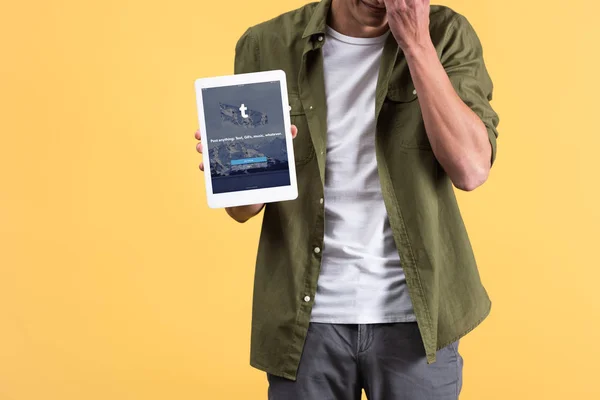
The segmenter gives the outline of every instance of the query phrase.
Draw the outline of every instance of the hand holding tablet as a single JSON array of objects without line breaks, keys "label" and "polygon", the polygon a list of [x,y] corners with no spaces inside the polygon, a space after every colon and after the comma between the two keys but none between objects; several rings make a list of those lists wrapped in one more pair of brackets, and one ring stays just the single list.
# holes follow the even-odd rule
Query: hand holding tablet
[{"label": "hand holding tablet", "polygon": [[288,100],[285,73],[281,71],[262,72],[200,79],[196,80],[196,91],[201,143],[206,187],[209,208],[225,208],[246,205],[259,205],[263,203],[296,199],[298,195]]},{"label": "hand holding tablet", "polygon": [[[239,222],[244,222],[252,217],[257,214],[261,210],[265,203],[260,204],[255,204],[242,206],[232,207],[228,208],[227,211],[230,215],[232,217]],[[200,141],[196,146],[196,150],[201,154],[203,153],[203,146],[202,146],[200,130],[195,131],[195,138]],[[298,130],[295,125],[291,125],[291,135],[293,140],[297,136]],[[204,172],[204,162],[199,163],[199,169]]]}]

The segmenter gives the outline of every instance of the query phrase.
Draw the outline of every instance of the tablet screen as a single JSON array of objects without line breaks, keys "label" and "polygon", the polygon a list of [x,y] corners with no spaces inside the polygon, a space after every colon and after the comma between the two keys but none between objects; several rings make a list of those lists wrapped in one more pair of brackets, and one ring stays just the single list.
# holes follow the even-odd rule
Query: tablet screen
[{"label": "tablet screen", "polygon": [[202,89],[202,95],[206,132],[208,152],[213,194],[290,185],[290,179],[283,114],[280,81],[208,88]]}]

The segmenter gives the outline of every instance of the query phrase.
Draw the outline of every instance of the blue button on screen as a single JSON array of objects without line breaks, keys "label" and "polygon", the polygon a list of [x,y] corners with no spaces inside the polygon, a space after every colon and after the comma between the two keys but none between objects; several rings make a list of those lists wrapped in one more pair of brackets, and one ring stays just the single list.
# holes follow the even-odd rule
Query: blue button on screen
[{"label": "blue button on screen", "polygon": [[248,158],[231,160],[231,165],[240,165],[258,163],[262,163],[267,162],[267,157],[255,157],[253,158]]}]

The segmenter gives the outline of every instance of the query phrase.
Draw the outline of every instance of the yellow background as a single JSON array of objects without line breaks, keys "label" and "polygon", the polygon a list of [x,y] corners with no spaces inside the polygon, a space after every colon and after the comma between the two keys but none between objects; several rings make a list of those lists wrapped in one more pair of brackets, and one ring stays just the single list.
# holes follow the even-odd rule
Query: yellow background
[{"label": "yellow background", "polygon": [[[306,3],[300,0],[158,1],[122,0],[86,1],[1,1],[0,27],[0,400],[267,399],[265,374],[249,368],[249,331],[254,258],[261,217],[243,226],[230,221],[222,210],[208,210],[193,137],[197,124],[193,86],[194,78],[232,73],[234,43],[246,27]],[[466,377],[462,399],[599,399],[600,275],[600,220],[598,98],[600,92],[597,23],[598,3],[590,0],[473,1],[455,0],[444,3],[466,15],[479,33],[496,90],[493,104],[501,116],[498,161],[487,184],[471,194],[458,194],[485,284],[495,302],[490,319],[461,343]]]}]

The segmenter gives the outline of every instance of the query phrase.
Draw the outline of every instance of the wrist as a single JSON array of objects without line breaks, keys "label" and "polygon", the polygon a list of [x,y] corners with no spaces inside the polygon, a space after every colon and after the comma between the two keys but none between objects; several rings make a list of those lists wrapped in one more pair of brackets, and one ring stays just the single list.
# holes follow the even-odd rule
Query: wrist
[{"label": "wrist", "polygon": [[436,49],[434,45],[430,38],[426,40],[421,42],[415,42],[408,45],[402,47],[402,50],[406,58],[419,58],[428,57],[432,55],[432,54],[436,54],[436,59],[437,57]]}]

